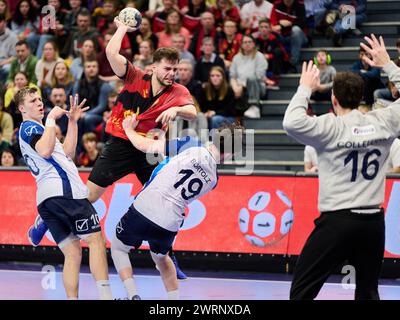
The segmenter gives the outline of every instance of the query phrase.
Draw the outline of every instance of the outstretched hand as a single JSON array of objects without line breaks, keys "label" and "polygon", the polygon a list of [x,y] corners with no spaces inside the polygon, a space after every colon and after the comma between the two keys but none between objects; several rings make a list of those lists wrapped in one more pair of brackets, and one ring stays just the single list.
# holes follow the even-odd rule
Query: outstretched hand
[{"label": "outstretched hand", "polygon": [[306,86],[310,88],[313,91],[317,90],[320,84],[319,74],[319,70],[312,60],[311,59],[308,63],[303,61],[302,72],[300,79],[300,85]]},{"label": "outstretched hand", "polygon": [[70,109],[68,115],[70,121],[74,121],[77,122],[82,116],[90,107],[88,106],[83,108],[84,104],[86,103],[87,99],[85,99],[78,105],[79,98],[78,94],[76,94],[74,99],[72,95],[70,95]]},{"label": "outstretched hand", "polygon": [[360,46],[373,58],[369,58],[366,54],[362,59],[372,67],[377,67],[381,68],[390,62],[390,57],[386,49],[382,36],[380,36],[378,40],[373,33],[370,37],[365,36],[364,39],[369,43],[370,47],[363,43],[360,43]]}]

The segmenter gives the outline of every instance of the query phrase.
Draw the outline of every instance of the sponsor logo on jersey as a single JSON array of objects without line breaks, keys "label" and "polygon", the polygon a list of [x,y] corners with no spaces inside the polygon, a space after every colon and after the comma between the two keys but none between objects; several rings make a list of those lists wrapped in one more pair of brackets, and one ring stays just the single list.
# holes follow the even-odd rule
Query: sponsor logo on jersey
[{"label": "sponsor logo on jersey", "polygon": [[376,133],[376,130],[374,126],[372,125],[366,125],[368,126],[356,127],[352,127],[352,134],[355,136],[361,136],[372,135]]},{"label": "sponsor logo on jersey", "polygon": [[24,131],[27,136],[31,136],[33,134],[39,134],[38,127],[37,125],[31,125],[31,126],[26,127]]}]

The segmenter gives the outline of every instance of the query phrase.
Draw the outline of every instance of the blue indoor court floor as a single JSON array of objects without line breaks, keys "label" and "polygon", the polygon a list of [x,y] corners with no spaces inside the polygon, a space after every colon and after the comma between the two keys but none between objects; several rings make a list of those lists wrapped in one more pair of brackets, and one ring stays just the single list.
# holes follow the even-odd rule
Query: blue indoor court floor
[{"label": "blue indoor court floor", "polygon": [[[221,272],[212,274],[199,272],[192,272],[187,280],[180,282],[180,295],[182,300],[287,300],[289,296],[290,282],[290,276],[270,274],[259,276],[241,274],[234,279],[230,274],[225,275]],[[39,270],[28,270],[19,268],[0,269],[0,300],[60,300],[65,299],[65,293],[62,284],[62,274],[58,272],[47,274]],[[167,298],[160,278],[155,272],[144,269],[137,272],[136,280],[139,293],[144,300],[158,300]],[[344,289],[340,283],[328,282],[323,287],[317,299],[330,300],[353,300],[354,290],[350,288]],[[400,280],[382,280],[379,289],[382,300],[400,300]],[[97,299],[97,292],[94,281],[89,273],[83,272],[80,277],[80,299]],[[122,284],[119,279],[117,274],[113,273],[109,276],[114,297],[123,299],[126,295]]]}]

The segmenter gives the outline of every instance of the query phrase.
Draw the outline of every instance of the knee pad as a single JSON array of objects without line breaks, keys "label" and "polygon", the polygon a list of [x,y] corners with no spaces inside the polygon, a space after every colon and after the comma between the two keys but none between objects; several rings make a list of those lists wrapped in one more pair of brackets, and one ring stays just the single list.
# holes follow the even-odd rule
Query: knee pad
[{"label": "knee pad", "polygon": [[117,271],[118,272],[123,269],[129,267],[131,267],[131,263],[129,257],[129,252],[131,248],[130,246],[126,245],[119,240],[115,235],[111,242],[111,254],[114,264],[115,267]]}]

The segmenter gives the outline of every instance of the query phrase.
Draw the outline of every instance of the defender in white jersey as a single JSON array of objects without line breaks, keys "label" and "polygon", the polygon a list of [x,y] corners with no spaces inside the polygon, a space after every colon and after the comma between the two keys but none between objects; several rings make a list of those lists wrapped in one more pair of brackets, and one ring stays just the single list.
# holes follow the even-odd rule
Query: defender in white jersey
[{"label": "defender in white jersey", "polygon": [[[25,161],[37,183],[37,203],[39,214],[49,229],[54,239],[64,255],[64,262],[63,277],[66,294],[69,299],[78,299],[79,270],[81,263],[81,250],[80,239],[85,240],[89,247],[90,257],[89,263],[99,291],[100,299],[112,299],[108,278],[108,270],[105,246],[97,213],[87,199],[88,193],[87,187],[83,184],[73,160],[75,153],[77,141],[77,121],[88,107],[82,108],[86,99],[78,106],[78,95],[74,100],[70,97],[71,109],[67,111],[55,106],[48,115],[45,126],[43,126],[44,108],[43,103],[35,88],[23,88],[15,95],[15,102],[21,112],[23,119],[19,132],[19,144]],[[69,118],[67,135],[63,144],[56,138],[55,127],[55,120],[66,114]]]},{"label": "defender in white jersey", "polygon": [[167,253],[171,248],[176,235],[184,220],[185,210],[189,203],[214,189],[218,182],[217,163],[228,156],[228,152],[224,148],[228,140],[233,142],[233,138],[241,139],[242,128],[236,124],[219,128],[216,132],[216,137],[221,134],[225,140],[225,144],[211,143],[205,146],[196,139],[189,137],[169,141],[167,144],[164,139],[158,140],[147,139],[133,131],[137,124],[135,117],[128,117],[123,122],[124,129],[129,139],[136,148],[147,153],[165,154],[166,158],[154,170],[150,179],[136,197],[128,211],[121,219],[116,228],[116,237],[112,240],[111,251],[114,264],[127,291],[129,299],[139,299],[133,278],[131,265],[128,254],[131,248],[139,248],[144,240],[148,241],[150,248],[151,256],[160,272],[169,299],[178,299],[178,283],[174,265]]},{"label": "defender in white jersey", "polygon": [[[363,91],[363,82],[358,75],[350,73],[338,73],[334,80],[332,102],[335,114],[326,114],[315,118],[307,116],[306,111],[311,94],[318,84],[318,70],[310,61],[308,65],[304,63],[299,88],[290,103],[284,117],[283,125],[287,133],[303,144],[311,145],[317,150],[319,170],[319,199],[318,204],[321,215],[315,222],[315,227],[308,239],[299,257],[294,273],[290,295],[290,299],[311,299],[315,298],[326,279],[337,267],[346,261],[355,268],[356,282],[355,299],[379,299],[378,283],[384,252],[385,234],[384,211],[381,207],[384,199],[386,169],[390,148],[395,138],[400,135],[400,99],[388,107],[364,114],[357,110]],[[400,70],[389,58],[382,37],[379,42],[373,34],[372,38],[364,37],[371,47],[361,44],[371,56],[373,60],[364,58],[371,66],[382,67],[396,87],[400,87]]]}]

